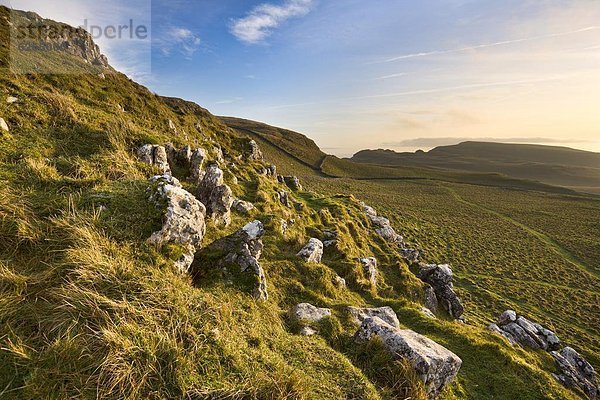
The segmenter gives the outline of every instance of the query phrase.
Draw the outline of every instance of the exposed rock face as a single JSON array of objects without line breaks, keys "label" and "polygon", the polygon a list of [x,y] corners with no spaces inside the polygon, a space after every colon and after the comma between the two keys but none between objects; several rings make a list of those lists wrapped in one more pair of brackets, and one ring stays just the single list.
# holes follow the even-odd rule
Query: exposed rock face
[{"label": "exposed rock face", "polygon": [[253,204],[249,202],[238,199],[235,199],[232,205],[232,208],[241,213],[246,214],[250,213],[255,208]]},{"label": "exposed rock face", "polygon": [[277,169],[275,165],[271,164],[266,169],[266,174],[267,176],[271,176],[273,177],[277,176]]},{"label": "exposed rock face", "polygon": [[302,186],[301,186],[299,178],[295,176],[286,176],[283,178],[286,185],[291,189],[295,191],[302,190]]},{"label": "exposed rock face", "polygon": [[315,238],[311,238],[305,247],[297,253],[297,256],[301,258],[305,261],[309,263],[320,263],[322,258],[323,252],[323,243],[319,240]]},{"label": "exposed rock face", "polygon": [[230,210],[234,200],[232,192],[228,185],[224,185],[223,172],[217,165],[214,164],[209,166],[204,177],[199,185],[198,192],[198,197],[203,204],[205,204],[207,211],[207,217],[213,219],[217,225],[221,225],[228,226],[231,222],[231,214]]},{"label": "exposed rock face", "polygon": [[424,303],[425,307],[435,314],[438,310],[438,302],[437,297],[435,293],[435,291],[431,285],[427,284],[426,283],[424,288],[423,288],[425,300]]},{"label": "exposed rock face", "polygon": [[365,319],[355,335],[355,341],[364,342],[375,338],[379,338],[388,351],[397,357],[408,360],[424,383],[428,396],[434,398],[441,392],[443,388],[455,378],[462,364],[462,360],[458,356],[431,340],[411,330],[401,330],[376,317]]},{"label": "exposed rock face", "polygon": [[377,317],[392,326],[396,328],[400,328],[400,323],[398,319],[396,314],[391,307],[387,307],[373,308],[366,308],[348,307],[347,309],[351,316],[353,322],[359,325],[367,318]]},{"label": "exposed rock face", "polygon": [[177,164],[185,168],[189,168],[190,166],[192,154],[192,150],[191,150],[190,146],[184,146],[183,148],[179,150],[176,154],[175,160]]},{"label": "exposed rock face", "polygon": [[432,286],[438,301],[441,304],[451,317],[458,319],[463,315],[464,308],[460,300],[454,291],[452,282],[453,276],[451,268],[447,265],[437,265],[433,264],[429,265],[421,264],[420,267],[421,269],[417,275],[422,281]]},{"label": "exposed rock face", "polygon": [[7,132],[9,131],[9,128],[6,122],[3,118],[0,118],[0,129]]},{"label": "exposed rock face", "polygon": [[171,243],[183,245],[186,251],[180,260],[175,264],[183,272],[187,272],[193,260],[194,253],[200,246],[205,233],[205,215],[206,211],[204,205],[200,202],[190,193],[184,190],[176,179],[168,175],[156,176],[151,179],[150,200],[160,207],[165,207],[162,229],[152,234],[148,241],[153,244],[160,245]]},{"label": "exposed rock face", "polygon": [[171,174],[171,170],[169,165],[167,153],[165,147],[157,145],[147,144],[137,149],[137,154],[140,160],[145,163],[151,165],[157,166],[162,174]]},{"label": "exposed rock face", "polygon": [[391,226],[390,221],[386,218],[379,216],[378,215],[375,209],[363,203],[361,203],[363,210],[375,228],[375,232],[379,235],[386,241],[393,244],[397,244],[404,247],[403,237],[397,233]]},{"label": "exposed rock face", "polygon": [[[254,277],[251,290],[256,299],[264,301],[268,299],[267,285],[264,271],[259,262],[263,247],[262,238],[265,229],[260,221],[253,221],[231,235],[219,239],[197,252],[194,262],[190,269],[195,281],[201,281],[203,276],[207,273],[206,266],[216,265],[221,268],[221,272],[229,279],[233,279],[239,274],[253,274]],[[240,281],[246,281],[246,278],[241,278]]]},{"label": "exposed rock face", "polygon": [[255,140],[250,140],[248,143],[250,149],[249,153],[247,157],[250,160],[254,160],[259,161],[263,159],[263,155],[258,145]]},{"label": "exposed rock face", "polygon": [[169,129],[170,129],[176,132],[177,130],[177,128],[175,124],[172,120],[169,119],[168,122]]},{"label": "exposed rock face", "polygon": [[193,151],[190,158],[190,177],[192,181],[198,183],[202,180],[204,176],[203,167],[204,162],[206,159],[206,152],[200,148]]},{"label": "exposed rock face", "polygon": [[320,321],[325,318],[331,316],[331,310],[326,308],[319,308],[312,305],[308,303],[302,303],[295,306],[291,309],[289,313],[290,317],[298,321],[302,321],[311,323],[315,323]]},{"label": "exposed rock face", "polygon": [[570,347],[566,347],[559,351],[552,351],[551,353],[561,371],[559,375],[554,375],[556,379],[568,388],[578,388],[582,390],[589,399],[594,400],[600,397],[600,390],[595,371],[591,364]]},{"label": "exposed rock face", "polygon": [[363,267],[363,271],[365,275],[372,285],[375,286],[377,282],[378,271],[377,268],[377,260],[371,256],[367,258],[363,258],[359,259]]},{"label": "exposed rock face", "polygon": [[534,323],[522,316],[517,316],[516,312],[512,310],[507,310],[501,314],[496,324],[490,324],[489,329],[502,335],[508,339],[511,344],[518,344],[524,347],[529,347],[535,349],[542,349],[547,351],[556,350],[560,347],[560,341],[556,334],[537,323]]},{"label": "exposed rock face", "polygon": [[286,220],[282,219],[280,219],[279,223],[280,227],[280,230],[281,234],[285,236],[287,232],[288,228],[288,223]]},{"label": "exposed rock face", "polygon": [[421,307],[420,312],[425,316],[429,318],[435,319],[436,317],[436,316],[429,308],[425,307]]},{"label": "exposed rock face", "polygon": [[401,250],[401,253],[403,258],[409,265],[413,265],[418,264],[419,260],[420,252],[420,250],[416,249],[408,249],[406,248]]}]

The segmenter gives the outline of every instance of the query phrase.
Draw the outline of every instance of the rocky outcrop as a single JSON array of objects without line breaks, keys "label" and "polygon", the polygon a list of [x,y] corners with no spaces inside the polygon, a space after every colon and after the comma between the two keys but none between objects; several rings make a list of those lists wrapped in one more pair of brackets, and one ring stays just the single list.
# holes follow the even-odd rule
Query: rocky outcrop
[{"label": "rocky outcrop", "polygon": [[332,282],[337,288],[341,290],[346,288],[347,287],[346,280],[343,278],[337,275],[335,275],[332,280]]},{"label": "rocky outcrop", "polygon": [[263,155],[258,145],[255,140],[251,140],[248,142],[249,150],[249,154],[248,152],[247,157],[250,161],[251,160],[259,161],[263,159]]},{"label": "rocky outcrop", "polygon": [[596,400],[600,395],[600,388],[595,371],[591,364],[580,355],[572,347],[565,347],[559,351],[552,351],[551,354],[555,360],[560,370],[560,374],[554,374],[554,377],[566,387],[572,389],[579,388],[590,400]]},{"label": "rocky outcrop", "polygon": [[361,205],[365,214],[371,222],[375,229],[375,232],[380,236],[387,242],[393,244],[404,246],[403,237],[397,233],[391,226],[390,221],[386,218],[379,216],[378,215],[375,209],[369,206],[362,202]]},{"label": "rocky outcrop", "polygon": [[200,148],[193,151],[190,158],[190,178],[192,182],[196,183],[200,183],[204,176],[203,165],[207,157],[206,152]]},{"label": "rocky outcrop", "polygon": [[190,269],[191,274],[196,282],[201,282],[204,276],[211,272],[206,269],[217,266],[226,280],[240,283],[244,285],[248,284],[248,273],[253,277],[251,287],[248,288],[256,299],[264,301],[268,299],[267,283],[264,271],[259,262],[263,247],[262,238],[264,231],[263,223],[256,220],[246,225],[235,233],[215,241],[197,252],[193,263]]},{"label": "rocky outcrop", "polygon": [[550,330],[521,316],[517,316],[516,312],[512,310],[507,310],[501,314],[496,324],[490,324],[489,329],[507,338],[511,344],[516,344],[534,349],[542,349],[547,351],[556,350],[560,347],[560,341],[556,334]]},{"label": "rocky outcrop", "polygon": [[302,188],[299,178],[295,176],[284,176],[283,179],[284,183],[291,189],[295,191],[303,190],[302,189]]},{"label": "rocky outcrop", "polygon": [[366,319],[369,318],[377,317],[392,326],[396,328],[400,328],[400,323],[396,314],[391,307],[387,307],[371,308],[366,308],[348,307],[347,309],[351,317],[352,322],[359,325]]},{"label": "rocky outcrop", "polygon": [[252,203],[238,199],[235,199],[232,204],[232,208],[240,213],[244,214],[248,214],[249,213],[256,208],[254,206]]},{"label": "rocky outcrop", "polygon": [[464,309],[462,303],[453,289],[453,274],[450,265],[420,264],[420,270],[417,275],[418,278],[432,287],[436,296],[437,300],[452,318],[458,319],[463,315]]},{"label": "rocky outcrop", "polygon": [[159,207],[164,209],[163,224],[161,230],[154,232],[148,240],[149,242],[160,246],[169,243],[184,245],[184,255],[175,263],[179,270],[186,273],[193,261],[195,251],[200,248],[202,240],[205,234],[205,215],[206,211],[204,205],[200,202],[190,193],[184,190],[176,179],[168,175],[156,176],[151,179],[150,200]]},{"label": "rocky outcrop", "polygon": [[286,191],[280,188],[277,192],[277,197],[281,203],[282,204],[286,207],[290,208],[293,206],[292,205],[289,192]]},{"label": "rocky outcrop", "polygon": [[231,222],[231,209],[234,199],[231,189],[224,183],[223,172],[216,164],[212,164],[208,168],[198,188],[198,199],[206,206],[207,212],[207,217],[213,219],[217,225],[228,226]]},{"label": "rocky outcrop", "polygon": [[0,129],[4,131],[9,132],[9,128],[7,123],[6,122],[3,118],[0,118]]},{"label": "rocky outcrop", "polygon": [[410,265],[418,265],[420,253],[420,250],[416,249],[403,248],[400,251],[404,260]]},{"label": "rocky outcrop", "polygon": [[376,317],[372,317],[364,320],[355,335],[355,340],[360,343],[368,341],[374,338],[378,338],[386,349],[396,357],[408,360],[424,384],[429,398],[435,398],[443,389],[448,384],[456,377],[462,364],[462,360],[452,352],[428,338],[410,330],[401,330]]},{"label": "rocky outcrop", "polygon": [[423,289],[424,297],[424,303],[425,307],[435,314],[438,310],[438,300],[434,290],[432,286],[428,284],[423,284],[425,285]]},{"label": "rocky outcrop", "polygon": [[359,260],[362,265],[364,274],[371,284],[371,285],[375,286],[377,282],[378,271],[377,268],[377,260],[371,256],[367,258],[360,258]]},{"label": "rocky outcrop", "polygon": [[311,336],[318,333],[318,329],[314,325],[322,320],[331,316],[331,310],[326,308],[319,308],[307,303],[302,303],[295,306],[288,312],[291,319],[303,325],[299,332],[303,336]]},{"label": "rocky outcrop", "polygon": [[155,145],[147,144],[140,147],[137,151],[138,158],[143,162],[147,164],[156,166],[160,170],[161,174],[171,174],[171,171],[168,160],[167,152],[164,146]]},{"label": "rocky outcrop", "polygon": [[323,252],[323,243],[319,240],[315,238],[311,238],[305,247],[297,253],[297,256],[301,258],[306,262],[311,263],[320,263],[322,258]]}]

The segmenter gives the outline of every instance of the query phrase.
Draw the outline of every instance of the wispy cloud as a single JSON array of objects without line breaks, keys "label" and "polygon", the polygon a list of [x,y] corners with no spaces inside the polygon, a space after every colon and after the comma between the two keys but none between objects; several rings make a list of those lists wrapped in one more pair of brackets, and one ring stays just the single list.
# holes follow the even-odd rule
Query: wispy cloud
[{"label": "wispy cloud", "polygon": [[262,42],[272,34],[274,30],[291,18],[305,16],[310,12],[314,5],[314,0],[286,0],[283,4],[279,5],[267,3],[259,5],[250,11],[245,17],[233,20],[230,27],[230,32],[241,41],[250,44],[256,44]]},{"label": "wispy cloud", "polygon": [[452,49],[438,50],[407,54],[402,55],[371,63],[369,64],[378,64],[387,63],[409,59],[430,56],[465,52],[480,49],[507,45],[520,43],[538,40],[558,37],[576,34],[600,29],[600,26],[590,26],[570,31],[555,33],[515,39],[475,45]]},{"label": "wispy cloud", "polygon": [[234,97],[236,98],[222,100],[220,101],[215,102],[215,104],[221,105],[226,104],[231,104],[239,102],[243,100],[243,98],[241,97]]},{"label": "wispy cloud", "polygon": [[383,146],[388,147],[432,147],[452,145],[468,141],[487,142],[513,143],[522,144],[565,144],[572,143],[572,140],[538,137],[505,138],[481,137],[435,137],[431,138],[416,138],[393,142],[382,143]]},{"label": "wispy cloud", "polygon": [[386,75],[375,78],[375,80],[384,80],[396,78],[401,77],[408,75],[407,73],[396,73],[394,74]]},{"label": "wispy cloud", "polygon": [[197,52],[200,47],[201,43],[200,37],[190,30],[183,27],[170,27],[159,37],[154,40],[155,43],[163,54],[163,55],[167,56],[171,55],[174,50],[179,51],[185,58],[190,58]]}]

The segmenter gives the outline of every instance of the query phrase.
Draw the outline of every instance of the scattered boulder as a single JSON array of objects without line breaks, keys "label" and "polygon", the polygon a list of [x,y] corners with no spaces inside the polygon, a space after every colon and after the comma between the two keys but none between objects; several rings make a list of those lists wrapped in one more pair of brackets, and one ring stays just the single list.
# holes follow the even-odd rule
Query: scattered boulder
[{"label": "scattered boulder", "polygon": [[259,161],[263,159],[263,155],[258,145],[255,140],[250,140],[248,143],[250,149],[249,153],[246,157],[250,160],[254,160]]},{"label": "scattered boulder", "polygon": [[491,324],[488,328],[493,331],[498,333],[507,338],[511,344],[518,344],[524,347],[528,347],[534,349],[542,349],[548,351],[557,350],[560,345],[560,341],[556,334],[550,330],[545,328],[539,324],[533,322],[522,316],[518,316],[516,312],[512,310],[506,310],[499,318],[496,324]]},{"label": "scattered boulder", "polygon": [[189,168],[191,163],[192,153],[191,147],[186,145],[176,153],[175,160],[176,164],[180,166],[185,168]]},{"label": "scattered boulder", "polygon": [[277,169],[275,165],[271,164],[266,169],[266,174],[267,176],[271,176],[273,177],[277,176]]},{"label": "scattered boulder", "polygon": [[285,184],[291,189],[295,191],[297,191],[302,190],[302,186],[301,186],[299,178],[295,176],[285,176],[283,179]]},{"label": "scattered boulder", "polygon": [[149,242],[160,246],[169,243],[179,244],[185,246],[185,252],[181,259],[177,261],[176,265],[183,273],[187,271],[192,263],[195,251],[200,248],[206,230],[205,221],[206,210],[203,204],[190,193],[183,189],[176,179],[168,175],[156,176],[151,179],[150,200],[158,206],[165,207],[162,230],[154,232],[148,240]]},{"label": "scattered boulder", "polygon": [[361,203],[363,210],[375,228],[375,232],[382,237],[385,241],[390,243],[399,245],[404,247],[404,241],[402,236],[396,233],[396,232],[391,226],[390,221],[386,218],[379,216],[378,215],[375,209],[369,206],[364,203]]},{"label": "scattered boulder", "polygon": [[327,248],[332,247],[337,245],[337,240],[325,240],[324,242],[323,240],[324,247]]},{"label": "scattered boulder", "polygon": [[317,334],[318,332],[317,330],[309,326],[305,326],[303,327],[302,327],[299,333],[302,336],[312,336]]},{"label": "scattered boulder", "polygon": [[572,347],[565,347],[559,351],[552,351],[551,354],[555,360],[560,370],[561,374],[554,374],[554,377],[567,388],[579,388],[589,399],[594,400],[600,397],[600,387],[598,383],[595,371],[591,364],[580,355]]},{"label": "scattered boulder", "polygon": [[377,268],[377,260],[371,256],[367,258],[360,258],[359,260],[363,267],[363,271],[365,275],[372,285],[375,286],[377,282],[378,271]]},{"label": "scattered boulder", "polygon": [[9,128],[6,122],[3,118],[0,118],[0,129],[2,129],[4,131],[9,132]]},{"label": "scattered boulder", "polygon": [[431,285],[438,301],[452,318],[459,319],[465,310],[459,298],[453,289],[453,274],[449,265],[440,265],[432,264],[428,265],[424,264],[420,264],[421,269],[417,275],[417,277],[427,284]]},{"label": "scattered boulder", "polygon": [[175,123],[171,120],[169,118],[168,123],[169,129],[173,130],[173,131],[177,132],[177,129]]},{"label": "scattered boulder", "polygon": [[18,100],[18,98],[13,96],[8,96],[6,102],[8,104],[12,104],[17,102]]},{"label": "scattered boulder", "polygon": [[320,240],[315,238],[311,238],[305,247],[297,253],[297,256],[301,258],[306,262],[311,263],[320,263],[322,258],[323,252],[323,244]]},{"label": "scattered boulder", "polygon": [[277,191],[277,195],[280,202],[286,207],[291,208],[292,206],[289,192],[286,191],[282,189],[281,189]]},{"label": "scattered boulder", "polygon": [[235,199],[232,205],[232,208],[241,213],[246,214],[250,213],[251,211],[255,209],[254,205],[252,203],[238,199]]},{"label": "scattered boulder", "polygon": [[367,318],[377,317],[392,326],[396,328],[400,328],[400,323],[396,314],[392,308],[385,306],[387,307],[371,308],[366,308],[348,307],[347,309],[351,316],[353,323],[360,325]]},{"label": "scattered boulder", "polygon": [[193,151],[190,158],[190,177],[193,182],[199,183],[203,179],[204,175],[203,166],[204,162],[207,158],[206,153],[203,149],[200,148]]},{"label": "scattered boulder", "polygon": [[137,150],[137,154],[140,160],[145,163],[151,165],[157,166],[162,174],[171,174],[171,170],[169,165],[167,153],[165,147],[157,145],[147,144],[142,146]]},{"label": "scattered boulder", "polygon": [[420,252],[421,251],[417,249],[413,249],[403,248],[405,249],[401,249],[401,253],[404,260],[410,265],[417,265],[419,261]]},{"label": "scattered boulder", "polygon": [[401,330],[389,324],[377,317],[372,317],[364,320],[355,335],[355,341],[361,343],[366,342],[374,338],[378,338],[388,351],[396,357],[409,361],[422,381],[424,382],[427,394],[430,398],[434,398],[456,377],[462,364],[462,360],[456,355],[447,349],[433,341],[411,330]]},{"label": "scattered boulder", "polygon": [[332,280],[332,282],[338,289],[342,290],[346,288],[347,287],[346,280],[343,278],[337,275],[335,275]]},{"label": "scattered boulder", "polygon": [[215,160],[219,163],[223,163],[224,161],[224,156],[221,147],[215,146],[213,146],[213,151],[215,154]]},{"label": "scattered boulder", "polygon": [[230,210],[234,200],[231,189],[224,183],[223,172],[216,164],[211,164],[207,170],[202,180],[199,185],[198,192],[198,198],[206,206],[207,212],[207,217],[213,219],[217,225],[228,226],[231,222],[231,214]]},{"label": "scattered boulder", "polygon": [[[208,273],[207,266],[217,265],[225,276],[230,279],[234,278],[239,273],[246,275],[250,273],[254,277],[251,289],[254,297],[258,300],[266,301],[268,297],[266,279],[264,271],[259,262],[263,247],[262,239],[264,228],[261,222],[256,220],[246,225],[242,228],[229,236],[219,239],[197,252],[195,259],[190,269],[192,275],[195,281],[200,281],[204,275]],[[247,278],[239,279],[239,281],[246,282]]]},{"label": "scattered boulder", "polygon": [[327,308],[319,308],[312,305],[308,303],[302,303],[295,306],[290,310],[289,314],[291,318],[301,322],[316,323],[323,319],[331,316],[331,310]]},{"label": "scattered boulder", "polygon": [[280,230],[281,234],[285,236],[287,232],[288,226],[288,222],[285,220],[284,219],[280,219],[279,223],[280,227]]}]

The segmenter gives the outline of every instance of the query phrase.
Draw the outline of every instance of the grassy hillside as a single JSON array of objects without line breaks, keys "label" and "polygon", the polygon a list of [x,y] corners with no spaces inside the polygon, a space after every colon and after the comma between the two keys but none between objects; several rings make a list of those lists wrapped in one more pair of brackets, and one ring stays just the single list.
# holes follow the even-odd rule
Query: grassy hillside
[{"label": "grassy hillside", "polygon": [[465,171],[481,173],[490,172],[501,173],[512,177],[542,182],[548,184],[566,187],[585,192],[600,193],[600,154],[562,147],[519,144],[511,144],[476,142],[465,142],[457,145],[437,147],[428,152],[404,153],[399,153],[389,150],[364,150],[354,155],[351,160],[356,162],[380,165],[401,166],[415,166],[437,168],[447,170]]},{"label": "grassy hillside", "polygon": [[[536,193],[549,204],[543,211],[551,214],[553,207],[573,206],[569,231],[583,231],[577,235],[566,234],[542,216],[504,209],[502,202],[482,205],[473,196],[511,196],[511,190],[490,188],[475,191],[473,186],[434,181],[376,180],[326,177],[307,139],[296,138],[311,156],[304,160],[301,151],[259,138],[266,157],[275,161],[283,172],[299,174],[310,191],[292,194],[301,207],[288,208],[273,199],[279,184],[256,172],[264,164],[237,158],[246,150],[247,141],[201,107],[182,100],[157,96],[119,73],[63,75],[14,74],[6,68],[8,9],[1,7],[0,114],[11,131],[0,131],[0,374],[0,399],[114,398],[119,399],[370,399],[423,398],[423,387],[403,362],[394,361],[375,343],[363,347],[353,343],[354,330],[344,310],[347,305],[389,305],[396,311],[403,326],[428,336],[464,359],[457,381],[443,393],[442,399],[576,399],[577,395],[559,385],[550,374],[556,370],[549,354],[514,348],[485,328],[485,323],[509,305],[546,323],[598,366],[598,281],[588,260],[597,261],[597,201],[589,199]],[[270,301],[257,303],[240,282],[213,278],[196,284],[172,265],[182,251],[176,246],[154,247],[146,239],[161,226],[161,214],[148,200],[148,179],[158,171],[136,159],[135,151],[141,144],[168,142],[206,149],[211,160],[216,159],[215,145],[221,147],[228,163],[224,176],[236,196],[257,206],[250,216],[234,214],[232,226],[222,229],[209,224],[204,245],[228,234],[256,218],[266,226],[261,263],[266,272]],[[452,261],[458,274],[460,292],[467,306],[467,323],[425,317],[419,312],[422,287],[395,249],[374,236],[357,200],[364,199],[390,217],[407,239],[427,249],[427,261]],[[333,316],[320,324],[320,335],[308,338],[297,334],[299,327],[285,316],[291,306],[304,301],[333,309]],[[340,235],[339,249],[327,251],[321,264],[305,264],[295,256],[310,236],[322,237],[324,229],[336,229]],[[374,288],[368,283],[357,257],[377,256],[381,274]],[[53,52],[49,57],[86,69],[84,63],[76,57]],[[552,245],[518,225],[526,225],[552,239]],[[196,189],[177,168],[174,173],[192,193]],[[278,228],[281,219],[295,221],[284,236]],[[331,283],[335,274],[347,279],[346,290]],[[495,279],[505,275],[515,278],[502,290]],[[577,217],[591,218],[590,224],[577,225]],[[9,95],[20,99],[14,104],[4,102]],[[344,162],[336,169],[347,172],[350,164]],[[518,192],[526,204],[530,192]]]}]

